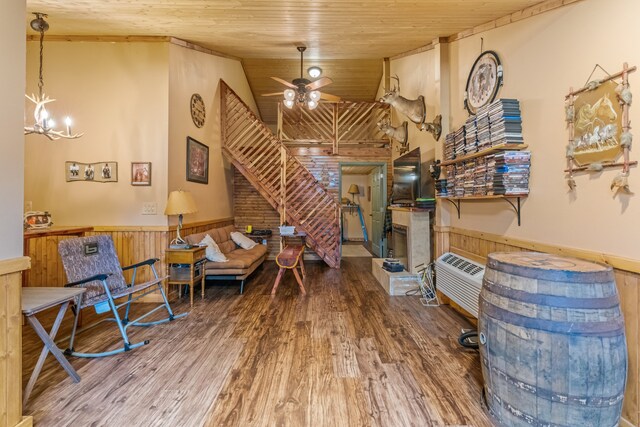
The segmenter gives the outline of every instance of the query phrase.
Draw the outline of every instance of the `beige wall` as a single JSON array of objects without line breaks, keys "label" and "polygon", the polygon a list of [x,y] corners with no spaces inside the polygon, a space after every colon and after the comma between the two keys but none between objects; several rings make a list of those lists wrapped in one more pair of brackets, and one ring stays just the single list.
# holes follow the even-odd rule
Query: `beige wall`
[{"label": "beige wall", "polygon": [[24,141],[23,130],[24,116],[22,108],[24,96],[25,32],[24,18],[25,14],[25,1],[3,1],[0,17],[0,50],[4,58],[0,67],[0,121],[1,134],[0,139],[0,196],[3,206],[0,210],[0,234],[4,238],[0,247],[0,260],[22,256],[22,205],[24,188],[22,179],[24,168]]},{"label": "beige wall", "polygon": [[[223,79],[248,105],[255,113],[257,109],[240,61],[224,58],[203,53],[174,45],[169,48],[169,154],[168,177],[169,191],[183,189],[192,192],[198,206],[198,213],[184,217],[187,222],[228,217],[233,216],[232,193],[232,182],[233,174],[228,163],[222,157],[220,133],[220,88],[219,79]],[[186,181],[186,139],[187,135],[209,147],[209,181],[208,185]],[[189,105],[190,99],[193,93],[199,93],[204,100],[206,112],[205,126],[197,128],[191,119]],[[175,218],[171,218],[171,223],[176,222]]]},{"label": "beige wall", "polygon": [[[357,184],[361,194],[355,196],[355,202],[360,205],[365,222],[365,227],[370,238],[371,234],[371,201],[367,200],[367,187],[371,185],[369,175],[342,175],[342,185],[341,198],[347,197],[350,201],[354,198],[347,192],[351,184]],[[358,213],[355,209],[351,210],[347,208],[343,207],[343,219],[344,235],[346,239],[363,240],[363,233]]]},{"label": "beige wall", "polygon": [[[72,115],[74,131],[84,132],[84,136],[76,140],[60,140],[52,142],[40,135],[26,136],[25,183],[25,201],[31,201],[34,210],[49,210],[56,225],[167,225],[167,219],[162,213],[167,194],[168,118],[168,44],[161,43],[47,42],[45,36],[44,71],[45,92],[57,100],[48,108],[59,121],[66,115]],[[66,182],[64,162],[72,160],[84,162],[118,161],[118,183],[79,182]],[[152,161],[152,187],[134,187],[130,185],[132,161]],[[27,48],[27,92],[37,92],[38,42],[29,42]],[[143,203],[157,203],[158,215],[141,215]],[[32,104],[27,100],[26,118],[31,120],[33,111]]]},{"label": "beige wall", "polygon": [[[609,188],[611,181],[620,170],[609,170],[593,175],[583,174],[576,177],[578,188],[575,194],[569,193],[565,181],[565,147],[568,136],[564,120],[564,97],[571,86],[578,87],[583,84],[597,62],[612,73],[619,71],[626,60],[631,65],[640,65],[640,52],[634,44],[640,36],[640,29],[633,18],[640,15],[640,4],[633,0],[618,0],[615,10],[607,1],[586,0],[452,43],[439,55],[437,49],[391,61],[391,72],[400,75],[404,96],[425,95],[430,119],[434,113],[431,104],[429,86],[440,80],[429,71],[435,66],[439,70],[451,69],[451,83],[439,96],[450,90],[450,104],[443,103],[442,114],[451,124],[437,144],[437,156],[441,157],[442,142],[447,131],[461,126],[468,116],[463,105],[464,88],[469,70],[480,51],[480,37],[484,38],[484,48],[497,51],[504,66],[505,82],[498,97],[514,97],[520,99],[523,117],[524,138],[532,153],[530,196],[524,200],[522,210],[522,226],[518,226],[515,214],[507,203],[502,201],[463,202],[461,220],[449,203],[439,203],[439,224],[606,253],[640,260],[640,228],[637,223],[640,212],[637,196],[621,195],[614,198]],[[410,141],[412,149],[417,143],[429,150],[433,144],[424,133],[417,138],[413,132]],[[632,190],[640,191],[640,172],[635,168],[631,172],[630,183]],[[631,106],[631,123],[640,123],[640,107]],[[640,72],[630,76],[632,91],[640,77]],[[584,25],[591,22],[616,23],[612,25]],[[417,84],[418,79],[424,79],[425,85]],[[631,152],[632,159],[637,159],[637,153]],[[576,28],[583,28],[576,38]]]}]

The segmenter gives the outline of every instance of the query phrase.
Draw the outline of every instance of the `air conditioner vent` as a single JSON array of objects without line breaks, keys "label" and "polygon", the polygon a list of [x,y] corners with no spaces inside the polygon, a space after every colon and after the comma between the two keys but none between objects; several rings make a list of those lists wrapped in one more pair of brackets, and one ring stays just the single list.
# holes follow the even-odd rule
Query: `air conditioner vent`
[{"label": "air conditioner vent", "polygon": [[471,314],[478,317],[478,299],[482,285],[485,266],[453,253],[445,253],[436,260],[436,285],[438,289]]}]

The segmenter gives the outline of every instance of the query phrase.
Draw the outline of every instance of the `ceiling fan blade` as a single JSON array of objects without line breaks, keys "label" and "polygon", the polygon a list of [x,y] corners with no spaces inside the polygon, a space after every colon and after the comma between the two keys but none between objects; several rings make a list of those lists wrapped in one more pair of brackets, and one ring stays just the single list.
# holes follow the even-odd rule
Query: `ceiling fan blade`
[{"label": "ceiling fan blade", "polygon": [[310,83],[305,86],[306,89],[311,91],[316,90],[320,88],[330,84],[334,82],[330,78],[326,77],[321,77],[321,78],[315,81]]},{"label": "ceiling fan blade", "polygon": [[290,88],[297,89],[297,86],[287,81],[277,77],[270,77],[274,80]]},{"label": "ceiling fan blade", "polygon": [[271,96],[282,96],[283,94],[283,92],[278,92],[274,93],[271,93],[261,94],[261,96],[266,96],[264,97]]},{"label": "ceiling fan blade", "polygon": [[333,95],[325,93],[321,93],[321,99],[332,102],[337,102],[341,101],[341,98],[338,96]]}]

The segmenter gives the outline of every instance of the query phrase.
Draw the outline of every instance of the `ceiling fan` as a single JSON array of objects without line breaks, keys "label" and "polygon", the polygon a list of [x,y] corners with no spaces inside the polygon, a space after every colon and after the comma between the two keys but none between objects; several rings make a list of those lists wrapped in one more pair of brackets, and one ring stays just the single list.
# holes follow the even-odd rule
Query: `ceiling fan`
[{"label": "ceiling fan", "polygon": [[315,109],[321,99],[333,102],[338,102],[341,98],[337,96],[321,92],[317,90],[334,82],[329,77],[322,77],[312,82],[303,77],[303,54],[306,49],[306,46],[298,46],[297,49],[300,53],[300,78],[296,78],[291,83],[285,80],[277,77],[270,77],[274,80],[288,87],[289,88],[281,92],[262,94],[262,96],[275,96],[280,95],[284,96],[284,105],[291,110],[296,104],[307,104],[309,109]]}]

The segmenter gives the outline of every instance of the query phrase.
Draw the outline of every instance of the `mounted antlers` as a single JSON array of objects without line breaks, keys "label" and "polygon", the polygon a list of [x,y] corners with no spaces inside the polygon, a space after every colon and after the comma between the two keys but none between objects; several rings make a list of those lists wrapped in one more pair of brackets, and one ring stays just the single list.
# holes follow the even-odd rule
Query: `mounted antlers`
[{"label": "mounted antlers", "polygon": [[48,114],[45,108],[45,104],[55,101],[55,99],[51,99],[42,93],[42,98],[33,94],[31,96],[25,95],[25,97],[35,104],[34,115],[35,122],[33,126],[25,126],[24,131],[24,135],[33,134],[40,134],[45,136],[52,141],[62,138],[69,139],[75,139],[80,138],[84,134],[70,134],[70,125],[67,125],[67,132],[57,131],[51,128]]},{"label": "mounted antlers", "polygon": [[400,80],[398,75],[391,77],[397,81],[397,86],[390,91],[385,93],[380,99],[381,102],[391,105],[417,125],[419,130],[425,130],[431,133],[436,141],[439,140],[441,133],[441,115],[436,116],[432,123],[426,123],[426,109],[424,100],[424,96],[420,95],[416,100],[409,100],[400,95]]}]

